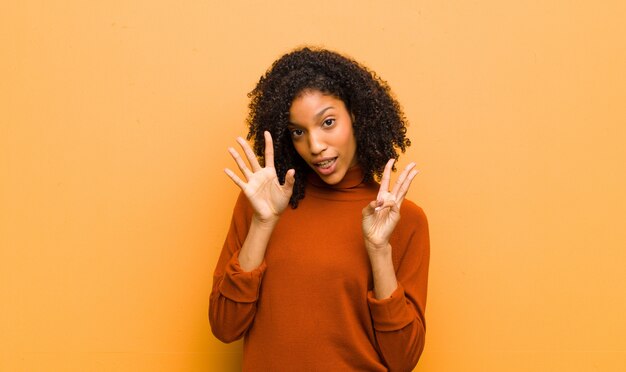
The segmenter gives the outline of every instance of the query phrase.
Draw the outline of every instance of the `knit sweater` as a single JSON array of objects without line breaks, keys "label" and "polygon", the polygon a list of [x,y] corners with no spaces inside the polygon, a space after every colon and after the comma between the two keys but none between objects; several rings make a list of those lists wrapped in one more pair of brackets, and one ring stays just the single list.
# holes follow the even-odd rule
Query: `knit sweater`
[{"label": "knit sweater", "polygon": [[212,331],[218,339],[228,343],[244,336],[243,371],[344,371],[352,370],[375,371],[409,371],[415,366],[424,347],[425,327],[424,314],[426,299],[429,258],[429,239],[427,221],[422,209],[406,199],[401,206],[401,218],[390,239],[398,286],[388,299],[376,300],[373,294],[373,281],[371,267],[365,247],[361,225],[362,210],[378,194],[379,184],[375,182],[364,183],[361,169],[356,167],[349,170],[343,180],[337,185],[327,185],[314,173],[308,176],[305,196],[296,209],[286,208],[271,236],[263,263],[254,271],[244,272],[239,265],[238,254],[246,238],[253,212],[245,196],[240,194],[235,205],[231,224],[215,271],[209,314]]}]

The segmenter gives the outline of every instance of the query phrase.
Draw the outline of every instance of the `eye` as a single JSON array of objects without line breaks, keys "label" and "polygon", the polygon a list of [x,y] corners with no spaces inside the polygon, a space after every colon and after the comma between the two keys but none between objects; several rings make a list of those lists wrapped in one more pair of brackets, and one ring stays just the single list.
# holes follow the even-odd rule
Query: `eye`
[{"label": "eye", "polygon": [[327,119],[323,122],[322,126],[326,127],[330,127],[335,123],[335,119]]},{"label": "eye", "polygon": [[303,135],[305,133],[300,129],[292,129],[291,131],[291,135],[294,139],[299,137]]}]

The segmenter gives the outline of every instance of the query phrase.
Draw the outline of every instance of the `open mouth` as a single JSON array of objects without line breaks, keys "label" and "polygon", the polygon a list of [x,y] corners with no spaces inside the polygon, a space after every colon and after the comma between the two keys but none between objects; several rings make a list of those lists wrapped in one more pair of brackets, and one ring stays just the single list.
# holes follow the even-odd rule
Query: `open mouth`
[{"label": "open mouth", "polygon": [[315,166],[322,169],[327,169],[331,167],[337,159],[337,157],[335,157],[330,159],[322,161],[323,162],[314,163]]}]

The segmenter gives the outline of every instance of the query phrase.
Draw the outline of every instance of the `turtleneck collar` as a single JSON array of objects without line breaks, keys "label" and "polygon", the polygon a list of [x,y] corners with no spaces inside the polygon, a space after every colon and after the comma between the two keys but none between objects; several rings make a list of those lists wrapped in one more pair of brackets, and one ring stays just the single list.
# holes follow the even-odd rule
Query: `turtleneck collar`
[{"label": "turtleneck collar", "polygon": [[349,169],[339,183],[332,185],[326,183],[313,171],[307,175],[307,186],[305,192],[305,196],[320,197],[326,199],[333,199],[358,200],[356,199],[371,200],[378,192],[379,183],[373,182],[363,182],[364,174],[361,168],[357,165]]}]

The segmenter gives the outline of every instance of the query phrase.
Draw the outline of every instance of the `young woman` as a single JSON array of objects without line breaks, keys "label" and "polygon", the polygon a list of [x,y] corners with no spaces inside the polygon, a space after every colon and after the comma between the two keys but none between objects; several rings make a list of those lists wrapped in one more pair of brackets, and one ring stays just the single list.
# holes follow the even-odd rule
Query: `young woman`
[{"label": "young woman", "polygon": [[424,316],[429,259],[429,242],[427,221],[422,209],[404,198],[416,173],[414,162],[409,164],[392,184],[391,174],[400,149],[403,153],[410,142],[405,136],[406,121],[387,84],[366,68],[353,60],[331,51],[303,48],[291,52],[276,60],[250,94],[249,139],[254,139],[254,151],[243,138],[236,139],[247,161],[233,148],[228,149],[241,172],[224,171],[242,191],[235,205],[231,224],[216,268],[210,301],[209,318],[214,335],[225,343],[244,337],[243,366],[244,371],[410,371],[416,365],[424,346],[425,326]]}]

